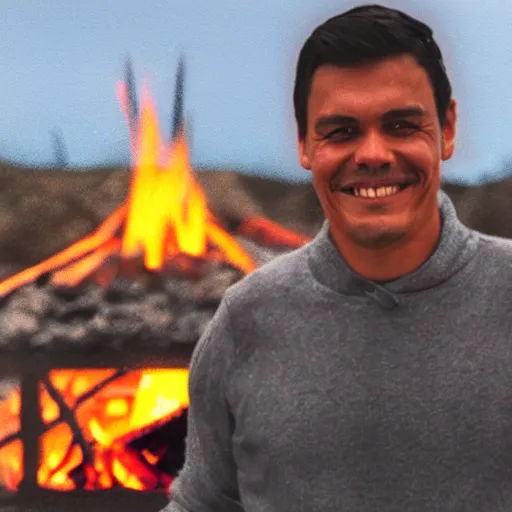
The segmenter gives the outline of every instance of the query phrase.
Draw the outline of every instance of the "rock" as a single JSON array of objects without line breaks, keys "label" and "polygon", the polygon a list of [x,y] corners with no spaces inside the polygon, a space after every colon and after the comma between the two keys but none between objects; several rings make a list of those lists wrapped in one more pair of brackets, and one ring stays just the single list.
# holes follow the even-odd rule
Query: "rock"
[{"label": "rock", "polygon": [[15,309],[10,309],[0,314],[0,343],[2,347],[11,350],[16,350],[24,348],[29,345],[31,339],[40,329],[40,320],[38,316],[32,312],[22,311]]},{"label": "rock", "polygon": [[91,343],[86,343],[88,330],[85,325],[66,325],[53,321],[48,323],[44,328],[32,336],[30,345],[34,348],[49,348],[59,350],[69,350],[83,347],[85,345],[89,348],[94,348]]},{"label": "rock", "polygon": [[171,347],[177,343],[195,344],[214,314],[227,288],[244,276],[240,271],[227,264],[212,265],[207,274],[197,279],[187,279],[168,274],[152,277],[152,285],[127,277],[116,277],[106,292],[101,286],[92,283],[75,289],[57,289],[48,281],[39,285],[29,285],[16,290],[0,306],[0,347],[16,350],[28,347],[38,350],[61,350],[96,351],[102,348],[123,350]]},{"label": "rock", "polygon": [[170,339],[180,343],[195,343],[204,331],[206,326],[213,316],[214,312],[205,310],[201,311],[195,310],[187,312],[183,312],[178,318],[169,334]]},{"label": "rock", "polygon": [[110,284],[105,292],[104,297],[106,301],[112,303],[132,301],[143,297],[147,290],[147,288],[139,281],[127,277],[117,276]]},{"label": "rock", "polygon": [[16,291],[16,299],[12,301],[12,295],[7,310],[14,308],[19,311],[30,312],[43,318],[52,308],[52,299],[49,295],[46,289],[38,287],[32,284],[30,284],[20,288],[20,289]]}]

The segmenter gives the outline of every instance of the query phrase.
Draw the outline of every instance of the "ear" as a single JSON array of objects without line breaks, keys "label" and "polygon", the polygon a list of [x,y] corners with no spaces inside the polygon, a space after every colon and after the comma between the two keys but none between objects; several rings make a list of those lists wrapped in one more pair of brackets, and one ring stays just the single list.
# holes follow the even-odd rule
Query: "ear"
[{"label": "ear", "polygon": [[299,160],[300,164],[303,168],[307,170],[311,170],[311,160],[309,156],[308,147],[307,140],[306,142],[306,137],[299,136],[298,138]]},{"label": "ear", "polygon": [[455,146],[456,125],[457,117],[457,106],[456,101],[453,97],[450,101],[446,111],[446,115],[445,122],[442,128],[441,156],[442,160],[449,160],[453,154]]}]

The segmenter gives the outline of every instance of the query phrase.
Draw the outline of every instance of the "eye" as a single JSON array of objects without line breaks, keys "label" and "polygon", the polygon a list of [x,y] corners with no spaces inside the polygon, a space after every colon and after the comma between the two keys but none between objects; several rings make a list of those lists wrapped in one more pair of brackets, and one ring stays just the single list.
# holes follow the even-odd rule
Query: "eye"
[{"label": "eye", "polygon": [[419,126],[409,121],[405,120],[397,120],[387,123],[385,126],[386,131],[399,135],[407,135],[419,130]]},{"label": "eye", "polygon": [[329,140],[347,140],[356,136],[359,132],[358,128],[354,126],[342,126],[344,127],[339,127],[333,130],[326,135],[322,137],[322,139]]}]

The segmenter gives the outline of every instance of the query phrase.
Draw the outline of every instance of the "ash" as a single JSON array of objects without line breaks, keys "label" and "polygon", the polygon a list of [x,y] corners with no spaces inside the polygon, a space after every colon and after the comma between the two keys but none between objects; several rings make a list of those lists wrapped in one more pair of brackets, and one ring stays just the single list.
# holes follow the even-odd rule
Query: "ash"
[{"label": "ash", "polygon": [[[95,352],[102,349],[139,349],[171,347],[176,344],[195,344],[215,312],[227,288],[243,277],[239,270],[225,265],[213,266],[204,276],[191,278],[162,273],[149,279],[136,279],[117,276],[106,287],[90,282],[75,288],[58,288],[47,282],[27,285],[18,289],[0,302],[0,350],[16,351],[37,350],[65,350]],[[244,241],[245,246],[260,265],[276,257],[280,253]]]}]

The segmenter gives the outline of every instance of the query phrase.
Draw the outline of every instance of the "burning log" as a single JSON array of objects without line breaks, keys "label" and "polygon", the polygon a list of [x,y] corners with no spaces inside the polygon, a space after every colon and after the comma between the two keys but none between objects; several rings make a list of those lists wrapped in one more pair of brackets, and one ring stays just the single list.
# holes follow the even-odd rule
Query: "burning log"
[{"label": "burning log", "polygon": [[[172,468],[159,466],[173,448],[164,436],[156,443],[151,437],[161,432],[163,436],[169,423],[182,417],[188,405],[187,369],[130,372],[107,370],[55,370],[42,384],[40,396],[44,430],[37,481],[41,487],[58,490],[86,489],[103,489],[120,486],[137,490],[150,490],[168,487],[183,461],[174,455],[178,465]],[[5,434],[5,426],[16,420],[19,407],[12,406],[20,401],[17,388],[0,406],[0,479],[8,489],[15,490],[22,478],[18,440],[20,432]]]},{"label": "burning log", "polygon": [[[122,205],[110,216],[105,221],[94,233],[82,239],[56,255],[7,279],[0,283],[0,296],[4,296],[14,290],[19,288],[24,285],[34,281],[44,274],[67,267],[68,268],[77,260],[86,256],[89,256],[99,249],[101,254],[101,247],[104,251],[110,240],[116,240],[115,236],[121,228],[122,222],[127,210],[126,205]],[[77,286],[79,279],[74,280],[70,279],[70,286]],[[57,283],[62,282],[62,278],[56,277]]]},{"label": "burning log", "polygon": [[42,380],[42,384],[50,397],[56,404],[60,411],[60,416],[70,427],[72,434],[72,440],[71,444],[73,447],[76,443],[81,450],[83,459],[85,464],[92,467],[93,461],[93,455],[78,423],[74,413],[69,407],[64,399],[48,377],[44,377]]}]

